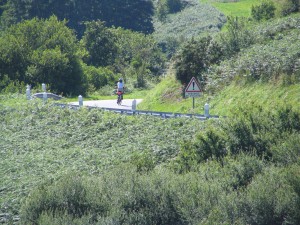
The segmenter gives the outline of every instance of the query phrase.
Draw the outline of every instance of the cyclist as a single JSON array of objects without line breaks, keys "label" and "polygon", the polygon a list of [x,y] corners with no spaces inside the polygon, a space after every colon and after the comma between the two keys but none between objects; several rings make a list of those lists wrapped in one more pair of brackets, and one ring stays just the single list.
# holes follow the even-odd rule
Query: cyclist
[{"label": "cyclist", "polygon": [[123,100],[124,87],[125,89],[124,84],[122,78],[119,78],[117,85],[117,94],[120,95],[121,95],[121,100]]}]

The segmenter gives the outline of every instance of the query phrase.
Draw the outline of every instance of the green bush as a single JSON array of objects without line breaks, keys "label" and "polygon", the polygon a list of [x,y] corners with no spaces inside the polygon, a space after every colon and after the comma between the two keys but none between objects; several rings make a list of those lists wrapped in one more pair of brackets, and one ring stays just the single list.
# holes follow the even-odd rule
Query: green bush
[{"label": "green bush", "polygon": [[[38,221],[45,221],[49,220],[60,221],[86,221],[90,217],[90,223],[95,224],[106,224],[110,221],[116,221],[111,224],[184,224],[179,213],[175,210],[173,199],[175,195],[169,187],[174,181],[174,176],[170,173],[166,171],[157,172],[145,175],[139,175],[134,167],[121,167],[111,172],[107,173],[96,180],[96,182],[89,181],[84,183],[81,178],[77,178],[64,177],[57,183],[40,188],[29,196],[22,209],[22,222],[40,224]],[[51,212],[53,216],[49,216]]]},{"label": "green bush", "polygon": [[281,14],[284,16],[286,16],[290,14],[295,12],[299,12],[300,10],[300,5],[299,0],[286,0],[284,5],[283,6],[281,10]]},{"label": "green bush", "polygon": [[[25,93],[26,88],[24,82],[17,81],[13,81],[6,75],[4,75],[0,81],[0,89],[2,94],[13,93]],[[1,79],[1,74],[0,77]]]},{"label": "green bush", "polygon": [[280,165],[286,166],[299,162],[300,156],[300,134],[298,133],[290,133],[282,132],[282,136],[283,140],[282,142],[272,146],[271,148],[271,152],[273,156],[273,162]]},{"label": "green bush", "polygon": [[287,179],[289,183],[293,189],[296,194],[293,202],[296,205],[294,206],[296,207],[292,208],[292,212],[290,216],[288,218],[292,224],[299,224],[300,222],[300,213],[299,215],[300,207],[300,167],[298,161],[297,164],[295,164],[288,169],[287,172]]},{"label": "green bush", "polygon": [[241,203],[241,209],[243,216],[247,222],[247,224],[267,224],[278,225],[286,223],[289,223],[288,216],[292,215],[292,210],[295,209],[295,200],[294,202],[295,194],[286,179],[286,176],[280,168],[271,167],[262,174],[257,176],[248,187]]},{"label": "green bush", "polygon": [[168,14],[176,13],[180,11],[183,7],[183,3],[182,0],[158,0],[155,7],[156,8],[156,12],[155,14],[157,18],[161,21],[165,21],[165,18],[166,20]]},{"label": "green bush", "polygon": [[215,42],[211,36],[201,38],[198,40],[193,39],[187,42],[182,48],[176,57],[175,61],[176,77],[181,83],[186,84],[189,82],[192,77],[198,77],[201,83],[205,85],[205,77],[201,74],[211,65],[219,62],[223,54],[221,46],[216,42]]},{"label": "green bush", "polygon": [[226,157],[224,160],[224,173],[227,174],[226,181],[227,181],[229,186],[233,188],[235,190],[240,190],[246,188],[250,184],[251,184],[253,178],[257,175],[261,173],[265,167],[265,162],[261,160],[257,157],[253,155],[246,153],[242,153],[234,157]]},{"label": "green bush", "polygon": [[229,58],[237,53],[242,49],[247,47],[254,43],[255,38],[252,31],[250,31],[247,27],[249,22],[246,18],[242,17],[237,17],[229,16],[228,18],[227,16],[227,21],[226,28],[227,26],[227,31],[220,34],[220,36],[216,38],[220,39],[221,40],[217,41],[220,46],[222,46],[224,54]]},{"label": "green bush", "polygon": [[87,81],[89,85],[89,91],[92,92],[98,90],[103,87],[107,85],[109,85],[114,86],[116,81],[118,80],[118,78],[111,70],[107,68],[101,67],[88,66],[84,64],[82,64],[83,72],[86,77],[87,77]]},{"label": "green bush", "polygon": [[[101,200],[103,198],[94,199],[92,195],[97,193],[90,193],[91,189],[88,190],[86,185],[84,179],[72,173],[64,177],[57,182],[53,183],[47,183],[41,186],[35,191],[32,194],[25,202],[22,209],[22,218],[25,223],[32,222],[37,223],[43,214],[54,213],[60,217],[64,215],[68,215],[72,218],[80,218],[89,213],[93,208],[93,211],[103,215],[107,209],[106,202]],[[95,201],[101,201],[101,203],[95,203]]]},{"label": "green bush", "polygon": [[264,20],[268,20],[274,17],[275,15],[275,11],[276,9],[274,3],[271,1],[263,1],[260,5],[254,6],[252,6],[251,10],[251,14],[254,19],[258,21]]}]

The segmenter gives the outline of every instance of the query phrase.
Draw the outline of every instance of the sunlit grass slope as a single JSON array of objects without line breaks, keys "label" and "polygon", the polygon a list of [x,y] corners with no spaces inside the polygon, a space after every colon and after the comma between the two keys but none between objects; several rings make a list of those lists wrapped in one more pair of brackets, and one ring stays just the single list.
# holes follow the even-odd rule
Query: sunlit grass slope
[{"label": "sunlit grass slope", "polygon": [[226,16],[230,16],[249,17],[251,14],[251,9],[252,5],[255,5],[260,3],[262,1],[258,0],[242,0],[235,2],[221,2],[220,0],[220,2],[213,0],[202,0],[202,2],[210,3],[220,11],[226,15]]},{"label": "sunlit grass slope", "polygon": [[143,110],[162,111],[167,112],[188,113],[192,113],[203,114],[203,107],[208,96],[203,96],[199,98],[195,98],[195,109],[193,109],[192,98],[183,98],[182,91],[182,86],[179,81],[176,80],[174,76],[169,75],[162,80],[156,87],[148,92],[143,101],[138,107],[139,109]]},{"label": "sunlit grass slope", "polygon": [[249,111],[256,106],[271,110],[281,106],[290,105],[296,110],[300,110],[300,85],[298,84],[287,86],[271,83],[254,83],[243,85],[233,83],[218,93],[212,96],[204,92],[203,96],[195,99],[195,109],[192,109],[192,99],[190,98],[184,99],[181,94],[181,84],[171,76],[167,76],[154,90],[149,91],[148,95],[144,98],[144,102],[139,105],[139,109],[187,113],[196,113],[203,114],[203,107],[207,101],[210,105],[210,111],[212,115],[229,116],[237,112],[241,109],[248,109]]}]

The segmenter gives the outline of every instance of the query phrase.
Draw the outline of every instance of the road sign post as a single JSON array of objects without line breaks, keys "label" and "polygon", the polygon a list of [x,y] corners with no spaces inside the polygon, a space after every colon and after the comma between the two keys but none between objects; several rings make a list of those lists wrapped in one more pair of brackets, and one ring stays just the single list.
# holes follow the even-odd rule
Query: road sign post
[{"label": "road sign post", "polygon": [[202,90],[200,84],[196,78],[194,77],[192,77],[192,78],[187,86],[185,90],[185,96],[188,97],[192,97],[193,99],[193,110],[195,107],[195,99],[193,98],[198,97],[200,97],[202,94]]}]

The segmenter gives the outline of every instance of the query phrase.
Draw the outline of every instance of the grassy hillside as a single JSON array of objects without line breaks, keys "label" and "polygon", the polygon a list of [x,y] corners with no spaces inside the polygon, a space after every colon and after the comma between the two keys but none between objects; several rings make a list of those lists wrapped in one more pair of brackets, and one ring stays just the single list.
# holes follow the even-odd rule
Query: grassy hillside
[{"label": "grassy hillside", "polygon": [[[0,173],[1,177],[0,190],[0,220],[6,224],[49,224],[179,224],[206,224],[207,221],[214,224],[228,223],[247,224],[280,224],[288,219],[291,224],[298,224],[299,220],[297,212],[300,206],[296,203],[300,200],[299,181],[300,113],[285,107],[272,110],[255,108],[244,114],[238,113],[235,117],[219,120],[209,120],[204,122],[192,119],[164,119],[147,116],[127,116],[96,110],[81,109],[77,110],[63,109],[35,101],[27,102],[23,96],[1,97],[0,111],[1,115],[0,128]],[[226,90],[230,92],[238,90],[234,86]],[[216,108],[228,105],[219,102]]]},{"label": "grassy hillside", "polygon": [[[142,109],[151,109],[163,111],[184,112],[193,112],[202,113],[204,104],[208,101],[211,105],[211,110],[212,114],[229,115],[232,110],[239,108],[251,108],[251,105],[258,105],[270,109],[275,106],[289,105],[293,105],[296,109],[300,108],[299,94],[300,70],[299,64],[300,46],[300,32],[298,28],[300,24],[300,14],[296,14],[285,18],[276,19],[262,23],[253,25],[246,29],[241,31],[240,42],[244,42],[244,37],[248,43],[241,50],[230,57],[226,57],[219,63],[211,66],[202,76],[207,77],[207,84],[205,88],[204,95],[200,98],[196,98],[196,109],[192,110],[192,100],[182,98],[182,86],[174,77],[174,70],[170,71],[170,75],[165,78],[155,89],[151,91],[144,101],[139,107]],[[225,45],[221,41],[219,45]],[[250,33],[247,29],[251,29]]]},{"label": "grassy hillside", "polygon": [[250,112],[252,108],[259,106],[271,110],[287,105],[293,106],[296,110],[300,110],[300,84],[289,85],[285,86],[285,85],[270,83],[257,83],[242,85],[237,83],[233,83],[213,95],[206,92],[199,98],[195,98],[195,109],[192,108],[192,98],[182,98],[181,91],[181,84],[172,77],[167,77],[153,90],[148,94],[144,100],[138,107],[139,109],[148,110],[152,110],[174,112],[179,112],[204,114],[204,103],[210,103],[210,111],[212,115],[229,116],[241,109],[249,109]]},{"label": "grassy hillside", "polygon": [[226,15],[227,16],[236,16],[249,17],[251,14],[251,7],[254,5],[261,3],[261,1],[259,0],[249,0],[229,1],[224,1],[206,0],[201,0],[201,2],[206,3],[210,3],[220,11]]},{"label": "grassy hillside", "polygon": [[138,109],[178,112],[203,113],[203,107],[206,102],[210,103],[211,113],[227,117],[202,121],[187,118],[165,119],[148,116],[126,116],[100,110],[89,110],[83,107],[78,110],[64,109],[53,106],[51,101],[45,104],[38,100],[27,101],[24,94],[0,95],[0,223],[7,224],[65,225],[74,224],[112,225],[131,224],[145,225],[152,224],[163,225],[250,224],[295,225],[300,224],[300,99],[299,34],[300,14],[252,26],[253,39],[238,52],[229,56],[213,66],[204,74],[209,79],[203,96],[196,99],[196,108],[192,110],[192,98],[182,98],[182,85],[175,78],[173,69],[153,90],[132,93],[132,97],[145,97]]}]

